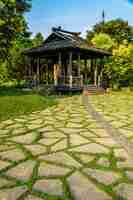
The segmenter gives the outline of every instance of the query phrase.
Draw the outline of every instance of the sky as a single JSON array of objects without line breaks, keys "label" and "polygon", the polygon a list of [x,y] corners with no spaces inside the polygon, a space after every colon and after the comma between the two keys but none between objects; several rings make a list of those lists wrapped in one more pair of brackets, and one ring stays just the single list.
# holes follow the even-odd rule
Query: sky
[{"label": "sky", "polygon": [[121,18],[129,21],[129,24],[133,25],[133,0],[32,0],[32,8],[30,12],[26,14],[26,17],[28,21],[30,31],[35,35],[36,33],[40,32],[44,35],[45,39],[50,33],[53,26],[54,27],[61,26],[62,28],[70,31],[81,32],[83,37],[85,37],[86,31],[92,29],[93,25],[100,21],[102,18],[102,12],[104,8],[106,18],[104,19],[108,20],[117,18]]}]

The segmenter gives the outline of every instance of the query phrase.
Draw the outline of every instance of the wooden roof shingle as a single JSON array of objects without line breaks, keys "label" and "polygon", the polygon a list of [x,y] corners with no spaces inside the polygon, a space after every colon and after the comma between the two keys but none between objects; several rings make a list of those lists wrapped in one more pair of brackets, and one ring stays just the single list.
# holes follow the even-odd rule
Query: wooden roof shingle
[{"label": "wooden roof shingle", "polygon": [[76,48],[86,50],[97,53],[109,56],[111,53],[103,49],[100,49],[93,46],[88,45],[88,44],[84,38],[80,37],[80,33],[72,32],[67,31],[63,30],[59,27],[60,28],[54,28],[52,29],[53,31],[51,35],[41,44],[43,45],[37,46],[39,47],[29,49],[25,51],[25,54],[37,54],[50,51],[54,51],[62,49],[72,48],[74,49]]}]

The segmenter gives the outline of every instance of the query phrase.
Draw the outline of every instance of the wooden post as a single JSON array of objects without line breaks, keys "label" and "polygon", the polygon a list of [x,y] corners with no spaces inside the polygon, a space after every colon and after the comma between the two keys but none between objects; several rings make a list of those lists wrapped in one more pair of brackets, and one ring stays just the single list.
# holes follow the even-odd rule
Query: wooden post
[{"label": "wooden post", "polygon": [[30,77],[32,72],[31,69],[31,57],[29,57],[28,62],[29,69],[28,70],[28,76]]},{"label": "wooden post", "polygon": [[68,74],[69,76],[72,75],[72,52],[70,52],[69,55],[69,59],[68,70]]},{"label": "wooden post", "polygon": [[91,58],[91,64],[89,65],[91,65],[90,69],[91,81],[93,84],[94,80],[94,74],[93,76],[94,72],[94,60],[95,59]]},{"label": "wooden post", "polygon": [[78,53],[78,75],[80,78],[80,53]]},{"label": "wooden post", "polygon": [[84,60],[85,70],[85,83],[87,83],[87,59]]},{"label": "wooden post", "polygon": [[70,52],[69,55],[69,61],[68,68],[69,82],[69,86],[72,87],[72,52]]},{"label": "wooden post", "polygon": [[97,78],[98,70],[97,61],[95,59],[95,65],[94,78],[94,85],[97,86]]},{"label": "wooden post", "polygon": [[59,71],[58,69],[59,77],[61,75],[61,71],[62,63],[62,55],[60,51],[58,55],[58,59]]},{"label": "wooden post", "polygon": [[58,81],[57,70],[57,66],[58,65],[54,64],[54,85],[57,86],[58,85]]},{"label": "wooden post", "polygon": [[37,83],[39,86],[40,78],[40,59],[38,55],[37,60]]},{"label": "wooden post", "polygon": [[81,75],[80,82],[80,86],[83,87],[84,86],[83,79],[83,75]]}]

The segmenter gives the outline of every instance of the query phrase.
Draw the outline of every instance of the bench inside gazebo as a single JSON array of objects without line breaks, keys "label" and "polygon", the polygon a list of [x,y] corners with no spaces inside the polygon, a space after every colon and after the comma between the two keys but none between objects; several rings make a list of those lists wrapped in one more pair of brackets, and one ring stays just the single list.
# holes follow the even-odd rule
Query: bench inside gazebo
[{"label": "bench inside gazebo", "polygon": [[[61,91],[81,91],[84,85],[85,81],[90,80],[90,84],[94,84],[97,88],[100,84],[102,76],[102,70],[103,66],[102,61],[105,57],[109,57],[110,53],[102,49],[96,48],[93,46],[89,46],[87,42],[82,38],[80,37],[80,33],[66,31],[61,29],[61,27],[56,28],[52,28],[52,32],[48,38],[43,42],[43,44],[35,48],[29,49],[24,52],[27,57],[28,62],[26,79],[30,81],[34,85],[38,85],[42,83],[49,84],[53,84],[56,90]],[[90,71],[88,75],[85,69],[82,73],[82,70],[83,65],[86,70],[89,62]]]}]

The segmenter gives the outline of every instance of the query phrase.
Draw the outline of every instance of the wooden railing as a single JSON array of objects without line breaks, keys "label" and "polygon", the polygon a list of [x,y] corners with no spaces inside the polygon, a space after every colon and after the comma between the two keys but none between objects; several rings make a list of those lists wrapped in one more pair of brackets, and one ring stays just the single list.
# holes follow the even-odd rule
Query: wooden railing
[{"label": "wooden railing", "polygon": [[73,87],[82,87],[83,85],[83,77],[81,76],[60,76],[58,80],[58,85],[66,86]]}]

